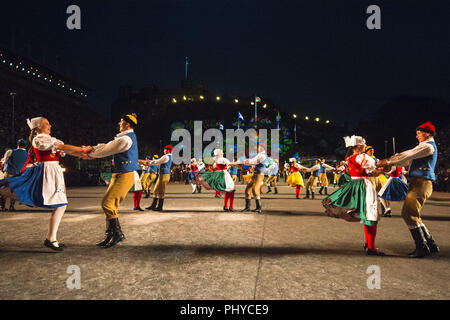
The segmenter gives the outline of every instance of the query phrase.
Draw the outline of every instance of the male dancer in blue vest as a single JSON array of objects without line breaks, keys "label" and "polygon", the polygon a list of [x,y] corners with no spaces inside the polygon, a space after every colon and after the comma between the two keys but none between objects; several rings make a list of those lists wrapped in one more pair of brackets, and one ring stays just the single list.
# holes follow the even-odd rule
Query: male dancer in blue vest
[{"label": "male dancer in blue vest", "polygon": [[431,195],[433,190],[432,183],[435,179],[435,166],[437,159],[438,152],[436,144],[433,137],[435,136],[435,127],[429,122],[420,125],[416,129],[416,137],[420,144],[414,148],[395,155],[390,158],[379,161],[376,165],[380,167],[385,167],[394,165],[399,166],[404,166],[409,165],[408,173],[409,179],[408,191],[402,209],[402,216],[408,227],[415,242],[416,250],[408,255],[412,258],[422,258],[438,252],[439,249],[422,220],[420,212],[427,198]]},{"label": "male dancer in blue vest", "polygon": [[137,117],[135,113],[129,114],[123,116],[118,124],[120,133],[116,135],[115,139],[106,144],[100,144],[94,147],[85,147],[85,151],[89,158],[101,158],[113,155],[113,172],[111,181],[105,194],[102,201],[102,208],[106,216],[106,236],[104,240],[96,244],[97,245],[105,248],[109,248],[124,240],[125,236],[122,232],[118,217],[118,209],[120,204],[126,196],[135,182],[136,171],[140,170],[138,155],[138,147],[136,135],[133,129],[137,124]]},{"label": "male dancer in blue vest", "polygon": [[240,212],[245,212],[250,211],[250,207],[252,195],[254,196],[256,204],[256,208],[251,211],[261,213],[262,209],[260,197],[260,188],[262,184],[264,179],[265,167],[265,161],[267,158],[265,147],[259,144],[257,148],[258,154],[253,158],[242,161],[233,162],[232,164],[245,165],[255,165],[253,175],[250,182],[246,187],[245,192],[245,208]]},{"label": "male dancer in blue vest", "polygon": [[147,165],[151,166],[154,165],[159,165],[159,177],[153,190],[154,196],[151,206],[150,206],[145,209],[149,210],[158,211],[163,211],[163,207],[165,194],[166,190],[166,186],[170,180],[170,175],[172,163],[172,152],[173,148],[172,145],[166,145],[164,148],[164,156],[157,160],[147,161]]},{"label": "male dancer in blue vest", "polygon": [[[9,150],[5,153],[4,160],[6,171],[5,177],[13,177],[19,175],[24,166],[27,161],[28,157],[28,152],[25,150],[28,144],[25,139],[19,139],[17,142],[17,148],[13,150]],[[1,211],[5,211],[6,198],[2,197],[0,200]],[[9,211],[15,211],[14,205],[16,199],[10,198],[10,204]]]}]

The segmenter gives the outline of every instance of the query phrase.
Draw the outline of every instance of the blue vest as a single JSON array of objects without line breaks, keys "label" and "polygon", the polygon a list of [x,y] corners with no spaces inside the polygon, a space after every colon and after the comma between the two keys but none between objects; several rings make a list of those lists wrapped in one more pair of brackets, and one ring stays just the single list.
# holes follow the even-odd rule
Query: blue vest
[{"label": "blue vest", "polygon": [[138,149],[137,140],[136,136],[134,132],[130,132],[124,135],[130,137],[132,141],[132,145],[127,151],[113,155],[113,166],[112,173],[122,173],[136,171],[140,170],[140,166],[138,162]]},{"label": "blue vest", "polygon": [[262,163],[256,165],[255,164],[254,173],[257,174],[265,173],[266,169],[266,164],[265,166],[266,161],[270,158],[267,157]]},{"label": "blue vest", "polygon": [[172,164],[172,154],[167,154],[168,158],[169,156],[169,161],[165,163],[160,165],[159,168],[159,173],[162,174],[170,174],[170,172]]},{"label": "blue vest", "polygon": [[26,162],[28,158],[28,154],[27,151],[20,149],[14,149],[12,152],[10,157],[7,162],[7,166],[6,171],[8,174],[15,175],[19,175]]},{"label": "blue vest", "polygon": [[323,163],[320,163],[320,167],[318,171],[320,172],[318,173],[326,173],[326,168],[321,164]]},{"label": "blue vest", "polygon": [[158,171],[158,167],[160,166],[156,165],[153,165],[149,167],[149,172],[152,173],[157,173]]},{"label": "blue vest", "polygon": [[410,166],[408,175],[411,177],[418,177],[434,181],[436,179],[434,171],[438,153],[436,145],[434,141],[426,142],[430,144],[434,147],[434,152],[433,154],[423,158],[417,159],[412,160],[412,162]]},{"label": "blue vest", "polygon": [[321,163],[320,166],[321,167],[317,170],[312,172],[312,175],[315,177],[319,177],[320,175],[320,171],[322,167]]},{"label": "blue vest", "polygon": [[237,175],[238,171],[238,167],[234,166],[230,166],[228,169],[228,170],[231,176],[232,175]]}]

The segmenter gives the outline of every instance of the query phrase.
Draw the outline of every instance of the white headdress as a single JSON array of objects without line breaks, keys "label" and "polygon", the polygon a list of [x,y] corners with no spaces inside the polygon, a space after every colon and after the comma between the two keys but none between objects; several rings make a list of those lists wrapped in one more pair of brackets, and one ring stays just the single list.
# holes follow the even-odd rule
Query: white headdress
[{"label": "white headdress", "polygon": [[357,136],[353,135],[350,137],[346,136],[345,138],[344,136],[345,145],[346,147],[350,147],[358,145],[360,145],[363,143],[363,139],[361,136]]},{"label": "white headdress", "polygon": [[292,162],[297,160],[294,158],[289,158],[289,162]]},{"label": "white headdress", "polygon": [[215,149],[214,152],[214,156],[219,156],[223,155],[223,150],[219,149]]},{"label": "white headdress", "polygon": [[27,119],[27,123],[31,130],[35,129],[36,127],[40,126],[41,122],[43,118],[41,117],[36,117],[31,119]]},{"label": "white headdress", "polygon": [[196,162],[196,160],[197,159],[193,158],[192,157],[191,162]]}]

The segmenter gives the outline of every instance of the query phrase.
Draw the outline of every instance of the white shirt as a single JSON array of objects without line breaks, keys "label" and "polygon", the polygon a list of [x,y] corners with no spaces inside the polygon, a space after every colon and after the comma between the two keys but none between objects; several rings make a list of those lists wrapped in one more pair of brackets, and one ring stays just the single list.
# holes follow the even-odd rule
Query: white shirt
[{"label": "white shirt", "polygon": [[132,129],[118,133],[114,139],[106,144],[99,144],[95,146],[93,151],[88,154],[90,157],[97,158],[101,158],[109,156],[127,151],[132,145],[132,139],[128,136],[124,135],[135,131]]},{"label": "white shirt", "polygon": [[[61,144],[65,144],[62,141],[47,134],[38,134],[33,138],[32,143],[33,147],[40,151],[44,151],[51,150],[53,154],[54,153],[58,151],[56,147]],[[61,157],[62,156],[66,155],[62,152],[61,153]]]},{"label": "white shirt", "polygon": [[418,144],[415,148],[407,150],[401,153],[397,153],[388,159],[387,164],[402,166],[409,166],[412,160],[426,157],[434,153],[435,149],[429,142],[435,140],[432,138],[430,138]]},{"label": "white shirt", "polygon": [[364,153],[360,153],[355,159],[355,160],[358,164],[362,164],[364,160],[365,162],[365,163],[363,167],[367,173],[370,173],[376,169],[376,164],[374,159],[368,155]]},{"label": "white shirt", "polygon": [[[305,168],[308,172],[312,172],[320,169],[320,164],[318,164],[314,166],[308,169],[309,168]],[[327,170],[332,170],[336,169],[324,163],[322,163],[322,166]]]},{"label": "white shirt", "polygon": [[257,154],[258,155],[248,160],[250,165],[256,165],[262,163],[267,157],[266,153],[265,152],[261,152]]},{"label": "white shirt", "polygon": [[171,153],[167,154],[166,154],[159,159],[155,160],[151,160],[149,164],[150,166],[153,165],[160,165],[166,163],[170,160],[169,155],[171,155]]}]

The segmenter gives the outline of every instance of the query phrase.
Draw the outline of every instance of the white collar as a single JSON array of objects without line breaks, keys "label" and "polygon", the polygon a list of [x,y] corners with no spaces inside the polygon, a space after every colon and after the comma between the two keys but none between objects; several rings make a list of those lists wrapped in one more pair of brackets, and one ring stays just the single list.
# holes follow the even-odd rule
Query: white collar
[{"label": "white collar", "polygon": [[129,130],[124,131],[117,134],[116,137],[120,137],[131,132],[135,132],[134,131],[133,129],[129,129]]}]

